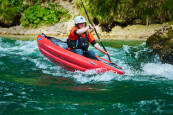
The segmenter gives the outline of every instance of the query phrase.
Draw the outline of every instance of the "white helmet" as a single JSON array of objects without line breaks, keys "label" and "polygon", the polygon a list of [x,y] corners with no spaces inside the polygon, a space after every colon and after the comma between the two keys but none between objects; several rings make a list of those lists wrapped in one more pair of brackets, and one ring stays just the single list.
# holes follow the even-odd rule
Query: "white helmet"
[{"label": "white helmet", "polygon": [[82,16],[78,16],[74,19],[74,23],[75,25],[81,23],[86,23],[86,21],[84,17]]}]

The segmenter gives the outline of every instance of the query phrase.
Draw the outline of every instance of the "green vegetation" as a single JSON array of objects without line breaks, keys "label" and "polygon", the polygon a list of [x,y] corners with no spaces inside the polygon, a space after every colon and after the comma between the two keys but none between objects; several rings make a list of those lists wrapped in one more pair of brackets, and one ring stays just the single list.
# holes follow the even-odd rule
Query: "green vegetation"
[{"label": "green vegetation", "polygon": [[[84,0],[85,5],[87,9],[87,10],[92,17],[94,21],[100,24],[105,31],[110,31],[112,27],[116,25],[117,24],[122,26],[126,26],[129,24],[147,24],[158,23],[162,23],[166,21],[171,21],[169,20],[173,19],[173,1],[171,0]],[[77,8],[80,8],[83,15],[85,15],[80,0],[77,0],[76,3]]]},{"label": "green vegetation", "polygon": [[25,27],[35,27],[35,28],[42,25],[47,25],[54,24],[60,21],[61,20],[66,20],[70,18],[71,16],[72,15],[68,14],[68,11],[64,9],[59,5],[53,2],[60,0],[52,0],[50,4],[50,0],[1,0],[0,3],[0,26],[5,27],[13,26],[21,24]]},{"label": "green vegetation", "polygon": [[22,16],[20,22],[21,20],[22,25],[25,27],[31,26],[34,27],[38,27],[39,25],[43,25],[54,24],[60,21],[60,19],[64,16],[68,17],[69,18],[70,18],[70,14],[69,16],[68,11],[65,10],[61,7],[53,4],[49,4],[48,6],[35,5],[31,6],[25,10]]},{"label": "green vegetation", "polygon": [[[92,18],[95,23],[100,25],[104,31],[111,31],[112,27],[116,25],[120,25],[120,26],[124,27],[130,24],[142,24],[146,25],[156,23],[162,23],[164,22],[173,20],[173,1],[171,0],[83,0],[88,11]],[[7,27],[21,24],[26,27],[37,27],[43,25],[48,25],[56,23],[60,21],[61,20],[68,20],[70,16],[67,11],[58,5],[58,0],[0,0],[0,26],[5,27]],[[77,8],[81,10],[82,15],[85,15],[83,8],[81,4],[80,0],[75,0],[75,5],[76,3]],[[67,1],[71,2],[71,0]]]},{"label": "green vegetation", "polygon": [[1,0],[0,3],[0,25],[3,26],[7,27],[9,26],[16,25],[20,23],[18,19],[19,19],[21,15],[20,12],[23,11],[24,7],[24,6],[21,0]]}]

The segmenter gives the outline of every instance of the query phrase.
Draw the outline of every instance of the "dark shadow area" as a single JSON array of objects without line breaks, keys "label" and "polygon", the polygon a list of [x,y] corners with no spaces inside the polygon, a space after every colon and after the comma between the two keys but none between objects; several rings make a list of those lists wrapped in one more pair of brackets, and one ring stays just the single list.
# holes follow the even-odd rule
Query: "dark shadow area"
[{"label": "dark shadow area", "polygon": [[14,20],[10,23],[7,23],[7,24],[3,22],[0,21],[0,27],[10,27],[20,25],[20,21],[21,15],[17,15]]}]

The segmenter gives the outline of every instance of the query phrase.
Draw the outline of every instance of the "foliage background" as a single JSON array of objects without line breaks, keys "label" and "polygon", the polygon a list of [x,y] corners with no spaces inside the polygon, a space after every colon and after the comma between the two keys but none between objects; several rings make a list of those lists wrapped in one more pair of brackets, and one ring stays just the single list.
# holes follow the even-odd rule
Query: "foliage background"
[{"label": "foliage background", "polygon": [[[140,24],[147,25],[155,23],[162,23],[173,20],[173,0],[83,0],[87,9],[88,12],[95,24],[99,24],[105,32],[106,31],[111,31],[112,27],[116,26],[114,25],[119,25],[123,27],[133,24]],[[59,21],[64,19],[67,20],[71,17],[67,10],[64,9],[57,4],[60,0],[0,0],[0,26],[3,27],[8,27],[17,25],[21,24],[25,27],[38,27],[44,25],[51,25],[59,22]],[[81,4],[80,0],[73,0],[73,3],[75,3],[76,8],[80,10],[81,15],[85,15],[83,8]],[[67,1],[72,2],[72,0]]]},{"label": "foliage background", "polygon": [[8,27],[17,25],[22,24],[22,26],[27,27],[33,27],[35,28],[44,25],[51,25],[59,22],[59,21],[64,19],[65,20],[69,19],[71,16],[68,12],[68,11],[63,8],[59,5],[53,2],[55,2],[60,1],[58,0],[51,1],[49,0],[1,0],[0,3],[0,26],[4,27]]},{"label": "foliage background", "polygon": [[[88,12],[94,21],[95,23],[99,23],[102,27],[104,30],[104,28],[107,29],[106,31],[112,30],[110,29],[117,24],[123,26],[121,27],[126,26],[130,24],[142,24],[146,25],[156,23],[161,23],[172,20],[173,18],[173,0],[83,0]],[[76,7],[81,9],[82,14],[84,15],[84,11],[81,4],[80,0],[76,0],[75,5],[76,3]]]}]

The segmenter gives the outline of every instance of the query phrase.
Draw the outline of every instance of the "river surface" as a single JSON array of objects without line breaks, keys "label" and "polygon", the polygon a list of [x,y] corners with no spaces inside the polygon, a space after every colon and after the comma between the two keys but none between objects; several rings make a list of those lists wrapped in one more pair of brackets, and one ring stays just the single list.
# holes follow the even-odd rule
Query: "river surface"
[{"label": "river surface", "polygon": [[[38,49],[36,40],[25,41],[0,38],[0,115],[101,115],[130,114],[128,115],[141,114],[145,115],[148,114],[173,114],[173,65],[166,64],[162,64],[159,60],[158,56],[153,53],[150,49],[146,47],[145,43],[135,46],[131,46],[125,45],[121,48],[106,47],[109,52],[110,52],[113,62],[119,65],[125,69],[126,73],[125,75],[117,75],[110,72],[107,72],[103,74],[97,74],[93,71],[81,72],[78,71],[73,73],[65,70],[56,65],[51,62],[40,53]],[[94,49],[95,50],[96,54],[104,58],[108,58]]]}]

